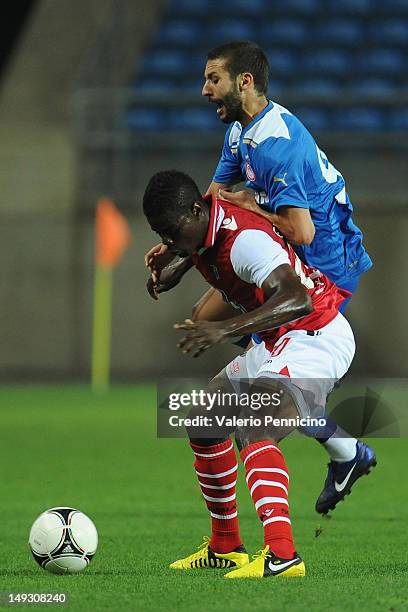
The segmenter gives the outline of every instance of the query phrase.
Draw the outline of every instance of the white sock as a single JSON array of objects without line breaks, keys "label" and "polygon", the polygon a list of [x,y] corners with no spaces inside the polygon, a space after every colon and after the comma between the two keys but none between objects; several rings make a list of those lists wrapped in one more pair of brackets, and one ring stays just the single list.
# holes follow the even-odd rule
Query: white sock
[{"label": "white sock", "polygon": [[343,437],[341,438],[334,435],[325,442],[323,444],[327,451],[333,461],[340,462],[347,462],[352,460],[356,455],[356,449],[357,439],[350,437]]}]

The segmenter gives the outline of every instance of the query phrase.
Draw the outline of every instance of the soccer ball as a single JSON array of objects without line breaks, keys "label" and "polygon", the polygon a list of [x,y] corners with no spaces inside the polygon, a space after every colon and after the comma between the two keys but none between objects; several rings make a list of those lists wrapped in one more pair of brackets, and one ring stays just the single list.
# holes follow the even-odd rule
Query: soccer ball
[{"label": "soccer ball", "polygon": [[66,507],[56,507],[43,512],[35,521],[31,529],[29,537],[29,546],[34,558],[43,569],[56,574],[75,573],[82,571],[91,561],[97,548],[98,540],[97,530],[90,518],[77,509]]}]

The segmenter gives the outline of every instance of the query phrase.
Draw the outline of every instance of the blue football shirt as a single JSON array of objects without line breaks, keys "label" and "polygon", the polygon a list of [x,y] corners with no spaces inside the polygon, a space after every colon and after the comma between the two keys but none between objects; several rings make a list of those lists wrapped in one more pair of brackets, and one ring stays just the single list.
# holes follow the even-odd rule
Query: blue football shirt
[{"label": "blue football shirt", "polygon": [[340,286],[357,277],[372,266],[372,262],[362,243],[362,231],[352,222],[353,207],[347,194],[343,177],[318,147],[314,139],[302,123],[288,110],[271,100],[265,109],[244,129],[239,122],[232,123],[226,133],[222,153],[213,180],[220,183],[231,184],[244,180],[246,186],[255,190],[255,197],[260,207],[275,213],[282,206],[308,208],[315,227],[315,237],[311,244],[293,247],[304,262],[319,269]]}]

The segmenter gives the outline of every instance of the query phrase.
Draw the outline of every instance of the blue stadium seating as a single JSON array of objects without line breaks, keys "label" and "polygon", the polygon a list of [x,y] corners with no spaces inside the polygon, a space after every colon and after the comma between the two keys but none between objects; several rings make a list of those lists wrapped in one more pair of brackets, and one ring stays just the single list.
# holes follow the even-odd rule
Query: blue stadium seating
[{"label": "blue stadium seating", "polygon": [[159,51],[154,51],[146,56],[143,63],[143,71],[147,74],[162,74],[167,77],[170,74],[177,74],[183,71],[188,64],[189,58],[187,54],[179,50],[157,50]]},{"label": "blue stadium seating", "polygon": [[358,95],[367,95],[379,97],[385,97],[396,94],[398,90],[397,86],[393,80],[375,77],[371,78],[357,79],[349,83],[346,88],[347,93]]},{"label": "blue stadium seating", "polygon": [[353,63],[353,57],[348,51],[341,49],[321,49],[317,51],[309,51],[302,56],[302,68],[309,73],[315,74],[336,75],[334,76],[346,75],[349,73]]},{"label": "blue stadium seating", "polygon": [[205,131],[220,130],[220,122],[216,115],[215,107],[211,105],[211,108],[195,108],[184,110],[176,110],[170,114],[168,128],[179,131]]},{"label": "blue stadium seating", "polygon": [[257,39],[262,46],[268,47],[277,44],[292,44],[299,45],[308,44],[311,39],[310,34],[311,29],[305,22],[300,19],[288,19],[278,19],[261,23],[257,31]]},{"label": "blue stadium seating", "polygon": [[327,130],[330,127],[329,114],[327,110],[316,108],[298,107],[293,109],[293,111],[299,118],[302,122],[310,131],[315,132]]},{"label": "blue stadium seating", "polygon": [[230,40],[253,40],[256,36],[256,31],[252,24],[244,20],[230,19],[223,21],[218,21],[213,26],[208,28],[206,32],[206,40],[208,44],[220,44]]},{"label": "blue stadium seating", "polygon": [[276,74],[279,76],[290,76],[294,72],[296,65],[296,56],[294,52],[289,50],[279,49],[266,49],[266,53],[270,66],[270,71],[273,78]]},{"label": "blue stadium seating", "polygon": [[[343,14],[360,15],[369,14],[370,12],[375,11],[375,0],[327,0],[324,4],[327,12],[339,13]],[[386,2],[389,0],[383,0]]]},{"label": "blue stadium seating", "polygon": [[291,87],[292,93],[313,96],[320,96],[335,95],[341,93],[342,89],[342,85],[341,81],[331,78],[306,78],[308,79],[296,80]]},{"label": "blue stadium seating", "polygon": [[194,19],[186,20],[178,19],[180,20],[172,20],[165,23],[163,25],[157,33],[155,37],[155,42],[160,45],[166,45],[189,46],[196,44],[198,39],[200,36],[200,26]]},{"label": "blue stadium seating", "polygon": [[[244,39],[255,40],[264,48],[270,63],[270,96],[285,105],[285,95],[323,98],[328,97],[337,104],[331,109],[323,104],[320,108],[305,101],[299,111],[310,130],[355,130],[372,131],[376,129],[407,130],[407,112],[402,109],[393,110],[386,104],[402,93],[408,94],[408,0],[222,0],[170,0],[161,26],[154,36],[134,86],[135,93],[165,96],[195,95],[198,101],[204,81],[203,76],[207,49],[230,40]],[[127,123],[134,129],[220,130],[220,125],[213,108],[198,107],[182,112],[158,108],[128,111]],[[343,95],[357,99],[354,108],[341,108]]]},{"label": "blue stadium seating", "polygon": [[325,19],[317,25],[312,37],[316,44],[337,44],[341,46],[357,46],[364,42],[364,27],[358,20],[350,18],[338,18],[334,19]]},{"label": "blue stadium seating", "polygon": [[168,14],[172,16],[177,15],[183,16],[187,15],[206,16],[211,9],[216,9],[216,4],[215,0],[172,0],[168,8]]},{"label": "blue stadium seating", "polygon": [[388,123],[387,127],[392,130],[399,131],[408,131],[408,109],[404,108],[396,109],[392,111],[387,115]]},{"label": "blue stadium seating", "polygon": [[384,3],[382,0],[378,0],[377,10],[383,9],[388,15],[395,13],[403,13],[408,14],[408,0],[386,0]]},{"label": "blue stadium seating", "polygon": [[135,93],[139,93],[155,95],[168,94],[172,92],[177,88],[174,81],[166,80],[162,78],[141,78],[134,86]]},{"label": "blue stadium seating", "polygon": [[399,44],[407,46],[408,44],[408,19],[398,18],[400,19],[387,19],[379,21],[375,21],[369,28],[370,36],[371,40],[381,45],[388,44],[394,45]]},{"label": "blue stadium seating", "polygon": [[218,4],[219,9],[223,10],[226,14],[233,15],[239,13],[243,15],[260,15],[266,11],[270,5],[270,1],[269,3],[268,0],[223,0],[223,2]]},{"label": "blue stadium seating", "polygon": [[204,84],[204,80],[203,76],[198,78],[191,79],[189,80],[184,82],[183,86],[183,90],[194,95],[200,95]]},{"label": "blue stadium seating", "polygon": [[407,67],[403,52],[397,49],[385,48],[379,49],[370,49],[361,53],[359,60],[359,66],[362,73],[365,74],[369,73],[379,75],[399,75],[403,72],[407,72]]},{"label": "blue stadium seating", "polygon": [[157,109],[141,108],[128,111],[126,121],[128,127],[140,131],[160,131],[166,128],[167,124],[166,117],[166,113]]},{"label": "blue stadium seating", "polygon": [[384,128],[383,119],[383,112],[374,108],[356,107],[354,108],[345,108],[337,110],[334,114],[332,126],[336,129],[343,130],[350,130],[356,132],[373,132],[380,131]]},{"label": "blue stadium seating", "polygon": [[318,12],[320,8],[320,4],[319,0],[283,0],[280,2],[275,2],[268,4],[272,9],[272,14],[276,14],[282,12],[289,14],[297,14],[310,15]]}]

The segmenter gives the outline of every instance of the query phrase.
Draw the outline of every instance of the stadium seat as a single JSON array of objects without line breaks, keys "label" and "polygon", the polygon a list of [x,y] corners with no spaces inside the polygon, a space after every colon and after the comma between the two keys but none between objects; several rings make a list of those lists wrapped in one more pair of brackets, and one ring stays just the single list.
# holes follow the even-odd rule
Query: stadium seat
[{"label": "stadium seat", "polygon": [[200,36],[200,28],[198,23],[194,19],[187,20],[183,20],[172,20],[165,23],[163,25],[157,33],[155,37],[155,43],[158,45],[173,45],[182,46],[192,45],[196,43]]},{"label": "stadium seat", "polygon": [[331,78],[309,78],[302,80],[296,80],[291,89],[292,92],[299,95],[320,96],[335,95],[342,91],[342,85],[338,80]]},{"label": "stadium seat", "polygon": [[168,128],[181,131],[193,131],[220,130],[221,129],[221,123],[217,117],[215,110],[215,107],[211,106],[211,108],[196,108],[176,110],[170,114]]},{"label": "stadium seat", "polygon": [[382,2],[382,0],[378,0],[378,5],[377,10],[383,9],[386,13],[388,15],[395,13],[403,13],[408,14],[408,0],[387,0],[386,2]]},{"label": "stadium seat", "polygon": [[347,108],[339,109],[334,112],[333,123],[333,127],[338,130],[348,130],[358,132],[371,132],[380,131],[384,128],[383,121],[383,113],[379,110],[374,108],[357,107],[353,108]]},{"label": "stadium seat", "polygon": [[190,93],[194,95],[201,95],[201,92],[204,84],[204,80],[203,77],[196,77],[184,82],[182,86],[183,91]]},{"label": "stadium seat", "polygon": [[293,44],[298,45],[307,44],[310,40],[309,29],[307,25],[303,20],[295,19],[277,19],[266,23],[260,24],[257,34],[257,40],[262,46],[269,47],[275,44]]},{"label": "stadium seat", "polygon": [[177,74],[183,71],[188,64],[188,55],[179,50],[157,50],[147,55],[144,60],[142,67],[143,72],[149,74],[162,74],[166,75],[171,74]]},{"label": "stadium seat", "polygon": [[308,129],[312,132],[324,131],[330,128],[329,116],[327,111],[324,109],[304,107],[298,107],[292,110],[306,127]]},{"label": "stadium seat", "polygon": [[175,16],[173,15],[178,15],[182,16],[189,15],[207,16],[211,9],[215,10],[217,4],[216,0],[171,0],[167,10],[168,15]]},{"label": "stadium seat", "polygon": [[178,88],[174,82],[159,78],[155,79],[145,78],[142,76],[134,85],[134,91],[137,93],[149,94],[154,95],[168,94],[173,92]]},{"label": "stadium seat", "polygon": [[207,26],[206,35],[206,41],[210,44],[221,44],[231,40],[252,40],[257,37],[255,30],[251,23],[244,20],[233,19],[229,19],[224,21],[218,21]]},{"label": "stadium seat", "polygon": [[398,19],[388,19],[376,21],[370,26],[370,37],[373,42],[378,43],[382,45],[387,44],[395,45],[396,44],[408,46],[408,18],[405,19],[402,18]]},{"label": "stadium seat", "polygon": [[262,16],[263,12],[268,9],[268,0],[224,0],[222,3],[222,10],[230,15],[238,13],[246,14],[251,15],[258,15]]},{"label": "stadium seat", "polygon": [[340,46],[356,46],[363,43],[365,29],[357,20],[352,19],[336,18],[338,19],[325,20],[319,23],[313,32],[312,39],[318,43],[323,44],[337,44]]},{"label": "stadium seat", "polygon": [[349,83],[346,88],[347,93],[350,93],[356,95],[368,95],[378,97],[388,97],[396,94],[397,90],[397,86],[394,81],[388,79],[384,79],[373,77],[374,78],[357,79]]},{"label": "stadium seat", "polygon": [[160,131],[165,128],[167,123],[166,118],[166,112],[157,109],[141,108],[129,110],[126,117],[126,124],[131,129],[141,131]]},{"label": "stadium seat", "polygon": [[[376,9],[375,2],[374,0],[327,0],[325,9],[335,14],[337,13],[354,15],[353,14],[363,15],[373,13],[375,13]],[[388,0],[384,1],[388,3]]]},{"label": "stadium seat", "polygon": [[324,49],[317,51],[313,51],[306,53],[302,57],[302,65],[299,70],[305,69],[308,73],[340,76],[341,75],[347,75],[353,65],[353,57],[351,53],[341,49]]},{"label": "stadium seat", "polygon": [[271,78],[273,79],[275,75],[282,76],[290,76],[294,72],[296,65],[296,56],[293,51],[291,51],[280,49],[270,49],[265,51],[270,65],[270,70]]},{"label": "stadium seat", "polygon": [[273,98],[278,97],[281,93],[286,87],[287,86],[285,82],[274,77],[272,77],[269,82],[268,91],[268,93],[269,97]]},{"label": "stadium seat", "polygon": [[278,14],[283,12],[287,14],[313,14],[319,11],[319,0],[284,0],[278,3],[274,2],[268,4],[268,7],[271,11],[272,15]]},{"label": "stadium seat", "polygon": [[358,63],[360,69],[363,74],[390,75],[399,75],[406,72],[407,67],[405,62],[404,55],[400,50],[388,48],[383,48],[381,49],[371,49],[362,53],[360,56]]},{"label": "stadium seat", "polygon": [[387,113],[387,127],[392,130],[398,131],[402,131],[407,132],[408,130],[408,109],[404,108],[399,109],[395,109]]}]

